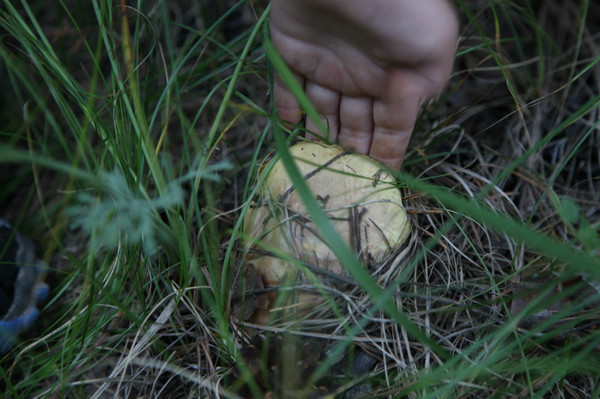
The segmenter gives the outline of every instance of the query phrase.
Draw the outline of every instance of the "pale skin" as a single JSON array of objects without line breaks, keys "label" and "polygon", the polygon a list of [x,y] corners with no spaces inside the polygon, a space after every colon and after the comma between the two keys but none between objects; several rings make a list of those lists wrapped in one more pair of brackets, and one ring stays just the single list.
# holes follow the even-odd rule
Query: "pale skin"
[{"label": "pale skin", "polygon": [[[420,104],[425,100],[438,96],[445,86],[452,69],[458,32],[458,24],[455,12],[446,0],[271,0],[270,26],[272,42],[303,88],[329,131],[329,139],[357,152],[367,154],[396,169],[401,166],[415,123]],[[294,124],[301,123],[303,115],[296,99],[276,74],[273,90],[275,104],[280,119]],[[305,128],[316,135],[307,134],[311,138],[328,134],[319,129],[317,124],[307,118]]]}]

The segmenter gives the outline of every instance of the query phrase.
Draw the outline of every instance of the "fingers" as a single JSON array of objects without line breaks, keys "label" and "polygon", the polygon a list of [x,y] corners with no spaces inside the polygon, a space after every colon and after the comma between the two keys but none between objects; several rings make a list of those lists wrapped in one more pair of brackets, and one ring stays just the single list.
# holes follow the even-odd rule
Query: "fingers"
[{"label": "fingers", "polygon": [[416,120],[419,107],[420,96],[415,95],[406,97],[391,103],[375,101],[373,107],[373,115],[374,125],[372,141],[369,155],[392,168],[396,169],[401,166],[414,126]]},{"label": "fingers", "polygon": [[342,146],[359,153],[368,154],[371,147],[371,142],[373,134],[373,101],[369,98],[342,97],[340,104],[340,128],[339,141]]},{"label": "fingers", "polygon": [[400,168],[410,139],[417,115],[420,95],[402,97],[393,102],[386,102],[364,98],[342,97],[340,104],[340,130],[339,141],[344,147],[360,153],[367,154],[394,169]]},{"label": "fingers", "polygon": [[401,131],[390,129],[380,128],[376,128],[373,138],[373,141],[369,155],[373,158],[383,163],[392,169],[399,169],[403,162],[405,153],[412,133],[412,129]]},{"label": "fingers", "polygon": [[[310,82],[306,83],[305,92],[315,109],[320,116],[321,126],[309,117],[306,120],[307,138],[312,139],[325,138],[329,137],[329,142],[335,142],[337,138],[339,127],[339,119],[340,93],[329,89],[323,86]],[[312,136],[310,132],[316,133]]]},{"label": "fingers", "polygon": [[[274,77],[273,92],[274,102],[279,118],[292,124],[298,124],[302,118],[302,111],[298,103],[293,95],[277,73],[276,73]],[[304,86],[304,79],[298,75],[294,75],[301,87]]]},{"label": "fingers", "polygon": [[[306,82],[305,92],[318,114],[325,130],[309,117],[306,121],[307,139],[317,139],[326,137],[329,130],[329,142],[339,141],[342,146],[359,153],[367,154],[392,168],[396,169],[401,166],[417,116],[421,95],[408,95],[392,102],[385,102],[365,97],[361,98],[342,96],[337,92],[311,82]],[[302,120],[302,110],[293,95],[277,75],[274,84],[274,100],[280,118],[295,125]],[[295,76],[299,83],[304,83],[303,77]]]},{"label": "fingers", "polygon": [[[294,75],[301,86],[306,85],[305,92],[320,117],[320,124],[307,117],[306,122],[307,138],[312,139],[316,139],[329,137],[329,142],[335,142],[337,138],[339,127],[339,112],[340,94],[323,86],[310,82],[305,83],[304,79],[298,75]],[[273,88],[274,101],[279,118],[293,124],[297,124],[302,120],[303,112],[298,102],[280,77],[276,73]]]}]

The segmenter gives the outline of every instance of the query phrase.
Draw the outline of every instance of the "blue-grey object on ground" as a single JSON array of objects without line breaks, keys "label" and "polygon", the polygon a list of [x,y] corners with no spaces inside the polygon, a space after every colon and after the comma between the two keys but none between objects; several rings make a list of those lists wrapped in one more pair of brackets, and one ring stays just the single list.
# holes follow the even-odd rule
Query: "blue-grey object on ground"
[{"label": "blue-grey object on ground", "polygon": [[0,218],[0,354],[5,354],[13,347],[19,334],[30,327],[38,317],[39,313],[37,306],[48,296],[49,287],[43,280],[47,269],[46,265],[35,257],[35,249],[33,243],[14,230],[10,224],[4,220]]}]

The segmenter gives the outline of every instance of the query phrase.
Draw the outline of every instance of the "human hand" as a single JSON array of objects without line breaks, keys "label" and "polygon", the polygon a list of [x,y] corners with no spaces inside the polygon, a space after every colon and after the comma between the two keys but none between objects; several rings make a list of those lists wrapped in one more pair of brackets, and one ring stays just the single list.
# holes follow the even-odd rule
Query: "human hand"
[{"label": "human hand", "polygon": [[[329,139],[357,152],[367,154],[393,168],[400,168],[415,123],[420,103],[425,99],[437,96],[445,85],[452,69],[458,32],[458,23],[454,11],[446,0],[393,0],[271,0],[271,39],[281,56],[294,73],[329,131]],[[302,118],[300,106],[284,83],[276,76],[273,89],[275,105],[281,119],[298,124]],[[325,135],[312,120],[306,120],[306,130]]]}]

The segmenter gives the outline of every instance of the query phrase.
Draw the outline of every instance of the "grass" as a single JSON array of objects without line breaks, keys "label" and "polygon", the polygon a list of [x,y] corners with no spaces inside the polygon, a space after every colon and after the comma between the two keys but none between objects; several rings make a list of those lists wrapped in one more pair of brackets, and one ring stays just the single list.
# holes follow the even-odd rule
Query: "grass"
[{"label": "grass", "polygon": [[[381,273],[368,274],[322,217],[316,225],[357,281],[341,287],[303,287],[328,291],[328,302],[301,320],[277,320],[262,328],[264,340],[248,336],[252,326],[240,318],[236,289],[247,264],[240,224],[254,194],[258,164],[270,150],[277,149],[313,217],[321,211],[290,163],[286,137],[268,102],[268,82],[273,68],[285,72],[263,36],[267,17],[263,5],[244,1],[230,5],[182,1],[128,3],[62,1],[50,11],[40,2],[4,1],[0,11],[0,78],[3,89],[0,112],[0,213],[35,241],[49,267],[52,292],[35,327],[0,362],[0,386],[4,397],[217,397],[306,396],[313,393],[381,397],[599,397],[599,320],[600,138],[598,132],[600,70],[596,30],[600,9],[594,2],[458,1],[462,29],[453,76],[443,97],[423,109],[404,168],[398,177],[414,230],[405,251],[389,261]],[[360,348],[378,359],[360,376],[348,372],[347,362],[360,355]]]}]

